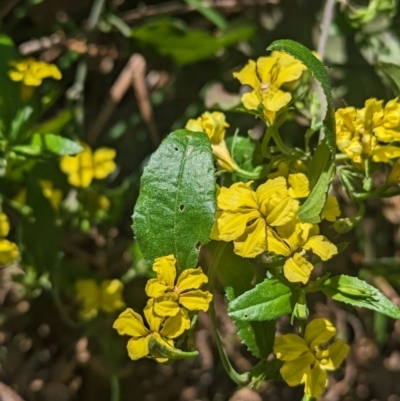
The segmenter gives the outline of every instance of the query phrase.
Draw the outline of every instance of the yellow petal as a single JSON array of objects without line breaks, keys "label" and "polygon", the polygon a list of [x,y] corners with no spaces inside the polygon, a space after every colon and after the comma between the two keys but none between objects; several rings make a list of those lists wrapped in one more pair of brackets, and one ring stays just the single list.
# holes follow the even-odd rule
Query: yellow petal
[{"label": "yellow petal", "polygon": [[179,302],[182,306],[188,310],[192,311],[197,310],[207,311],[209,307],[209,303],[211,302],[212,298],[212,294],[207,291],[196,290],[192,290],[184,293],[179,296]]},{"label": "yellow petal", "polygon": [[257,90],[253,90],[253,91],[243,94],[242,98],[241,99],[242,102],[244,107],[249,110],[257,110],[262,101],[262,98],[260,94]]},{"label": "yellow petal", "polygon": [[182,272],[178,279],[177,283],[177,287],[180,293],[192,289],[200,289],[201,285],[208,282],[208,278],[202,271],[201,267],[194,269],[187,269]]},{"label": "yellow petal", "polygon": [[168,293],[155,299],[154,306],[154,310],[157,315],[162,316],[175,316],[179,311],[178,296],[174,293]]},{"label": "yellow petal", "polygon": [[339,217],[341,213],[340,210],[338,202],[336,197],[331,195],[328,195],[327,200],[322,210],[321,218],[326,220],[332,222],[336,221],[337,217]]},{"label": "yellow petal", "polygon": [[287,192],[287,185],[285,177],[276,177],[278,178],[268,180],[263,184],[258,187],[256,191],[256,198],[257,202],[261,205],[261,212],[265,215],[267,214],[267,210],[265,208],[266,204],[271,197],[277,193],[283,194]]},{"label": "yellow petal", "polygon": [[315,349],[316,347],[326,343],[333,337],[336,335],[336,329],[330,321],[330,320],[323,318],[318,318],[312,320],[306,327],[304,339],[307,344],[311,350]]},{"label": "yellow petal", "polygon": [[293,282],[300,282],[306,284],[310,277],[311,273],[313,269],[313,265],[304,258],[298,253],[294,253],[293,257],[288,259],[287,260],[284,265],[284,274],[288,281]]},{"label": "yellow petal", "polygon": [[269,252],[272,252],[277,255],[289,256],[291,254],[291,250],[290,248],[284,240],[272,229],[271,228],[267,228],[267,248]]},{"label": "yellow petal", "polygon": [[319,363],[315,363],[309,374],[306,375],[305,386],[304,390],[305,394],[309,395],[318,399],[322,396],[324,390],[328,383],[327,376],[327,372],[321,367]]},{"label": "yellow petal", "polygon": [[176,270],[175,266],[176,262],[174,255],[170,255],[161,257],[155,259],[153,266],[153,270],[157,273],[157,277],[159,281],[167,286],[172,287],[175,285]]},{"label": "yellow petal", "polygon": [[327,370],[336,370],[341,365],[343,361],[346,357],[350,349],[350,347],[345,342],[338,338],[334,343],[329,346],[327,350],[323,351],[324,354],[326,353],[326,356],[324,355],[324,358],[320,360],[321,366]]},{"label": "yellow petal", "polygon": [[144,315],[152,333],[159,332],[160,330],[161,325],[164,319],[165,318],[161,316],[155,312],[155,301],[152,297],[151,299],[149,299],[143,311]]},{"label": "yellow petal", "polygon": [[276,112],[280,110],[284,107],[290,102],[292,97],[290,93],[279,90],[276,86],[271,86],[262,93],[262,103],[265,109],[269,111]]},{"label": "yellow petal", "polygon": [[386,163],[387,162],[391,159],[400,157],[400,149],[399,147],[387,145],[388,146],[375,146],[372,152],[372,158],[374,162],[382,162]]},{"label": "yellow petal", "polygon": [[305,355],[311,352],[301,337],[295,334],[285,334],[275,338],[274,346],[273,348],[277,358],[284,361],[291,361]]},{"label": "yellow petal", "polygon": [[261,84],[265,84],[263,85],[266,86],[266,84],[270,84],[274,81],[274,77],[272,77],[272,75],[275,71],[273,70],[275,65],[277,61],[276,57],[269,56],[267,57],[259,57],[257,60],[257,71],[259,75],[261,80]]},{"label": "yellow petal", "polygon": [[136,360],[144,357],[148,355],[149,353],[148,345],[151,337],[150,335],[145,336],[147,337],[136,338],[132,338],[128,341],[127,348],[129,357],[133,360]]},{"label": "yellow petal", "polygon": [[258,210],[258,205],[256,195],[252,190],[250,186],[252,182],[244,183],[240,182],[234,184],[229,188],[221,187],[218,197],[218,208],[224,211],[237,211],[243,208]]},{"label": "yellow petal", "polygon": [[94,177],[97,179],[103,179],[105,178],[116,169],[116,165],[114,160],[116,153],[115,149],[105,148],[100,148],[94,152],[93,158],[94,160]]},{"label": "yellow petal", "polygon": [[63,173],[68,174],[74,173],[78,171],[79,167],[79,162],[77,156],[63,156],[61,159],[60,164],[60,168]]},{"label": "yellow petal", "polygon": [[186,124],[185,129],[195,132],[204,132],[204,127],[203,129],[202,120],[200,116],[198,119],[189,119],[187,123]]},{"label": "yellow petal", "polygon": [[307,240],[306,244],[303,245],[303,249],[310,250],[310,249],[324,261],[328,260],[338,253],[337,247],[332,243],[324,236],[320,235],[311,237]]},{"label": "yellow petal", "polygon": [[400,183],[400,159],[398,159],[395,163],[393,167],[387,178],[387,183],[394,184]]},{"label": "yellow petal", "polygon": [[226,211],[222,212],[218,220],[218,224],[219,236],[221,240],[226,241],[230,241],[235,240],[242,236],[247,236],[246,231],[248,234],[250,228],[247,224],[253,221],[257,221],[258,223],[251,223],[258,225],[263,219],[258,210],[244,210],[243,211],[235,212]]},{"label": "yellow petal", "polygon": [[242,85],[249,85],[253,88],[255,88],[260,85],[260,82],[257,77],[256,68],[256,64],[253,60],[249,60],[245,67],[240,70],[239,72],[235,72],[234,71],[233,76],[240,81]]},{"label": "yellow petal", "polygon": [[218,226],[218,221],[222,213],[222,211],[216,211],[214,219],[214,221],[210,235],[210,239],[218,241],[221,240],[219,231]]},{"label": "yellow petal", "polygon": [[120,314],[113,324],[113,328],[117,330],[120,335],[128,335],[134,337],[144,337],[148,335],[149,331],[144,325],[142,317],[137,313],[132,310],[133,309],[128,308]]},{"label": "yellow petal", "polygon": [[95,280],[87,279],[82,280],[78,280],[75,284],[75,291],[77,300],[81,303],[81,308],[79,312],[80,316],[84,319],[88,320],[93,318],[96,316],[101,305],[100,291],[98,286]]},{"label": "yellow petal", "polygon": [[293,198],[303,198],[308,196],[310,192],[309,185],[309,181],[306,175],[301,173],[296,173],[298,174],[289,174],[288,180],[289,184],[289,195]]},{"label": "yellow petal", "polygon": [[14,262],[18,259],[20,255],[18,245],[13,242],[9,241],[5,239],[0,239],[0,266],[3,266],[8,265]]},{"label": "yellow petal", "polygon": [[10,228],[10,223],[8,218],[7,215],[1,212],[0,213],[0,237],[5,237],[9,234]]},{"label": "yellow petal", "polygon": [[245,227],[243,234],[234,240],[234,252],[242,257],[253,258],[263,252],[267,250],[266,225],[264,219],[259,218],[248,226]]},{"label": "yellow petal", "polygon": [[287,223],[293,219],[297,212],[299,207],[299,203],[295,200],[289,196],[283,197],[279,194],[274,194],[269,200],[266,206],[267,213],[266,218],[268,225],[273,226],[281,226]]},{"label": "yellow petal", "polygon": [[297,60],[290,56],[286,55],[287,57],[291,57],[292,60],[285,59],[280,62],[282,66],[280,69],[279,74],[274,84],[279,87],[283,84],[299,79],[302,74],[307,68],[307,67]]},{"label": "yellow petal", "polygon": [[314,356],[309,351],[307,354],[292,361],[286,361],[280,370],[282,377],[286,383],[290,386],[296,386],[305,382],[307,377],[310,373],[310,366],[315,360]]},{"label": "yellow petal", "polygon": [[101,284],[100,288],[101,300],[101,309],[106,312],[109,313],[122,309],[126,306],[122,298],[122,294],[124,287],[123,283],[117,279],[111,280],[104,280]]},{"label": "yellow petal", "polygon": [[146,284],[145,291],[148,297],[150,297],[155,298],[160,296],[165,293],[168,289],[169,287],[164,284],[165,283],[160,282],[158,278],[154,279],[149,279]]},{"label": "yellow petal", "polygon": [[164,323],[163,327],[160,332],[161,335],[167,338],[176,338],[180,336],[184,331],[190,328],[190,320],[187,311],[181,308],[177,315],[167,318]]}]

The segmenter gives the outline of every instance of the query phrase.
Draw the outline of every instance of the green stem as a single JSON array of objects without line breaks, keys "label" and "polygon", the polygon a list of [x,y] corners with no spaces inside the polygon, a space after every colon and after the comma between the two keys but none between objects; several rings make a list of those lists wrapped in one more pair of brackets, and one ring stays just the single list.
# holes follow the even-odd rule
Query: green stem
[{"label": "green stem", "polygon": [[287,147],[282,140],[276,127],[272,125],[273,126],[270,126],[272,137],[276,145],[281,152],[286,155],[289,155],[291,152],[290,148]]},{"label": "green stem", "polygon": [[114,373],[110,378],[110,386],[111,396],[110,400],[113,401],[119,401],[120,399],[120,385],[119,380],[117,376],[118,375]]},{"label": "green stem", "polygon": [[[215,336],[218,349],[223,365],[226,371],[229,376],[236,384],[241,385],[245,385],[249,383],[249,373],[239,374],[233,367],[230,362],[227,355],[222,342],[221,336],[218,330],[218,324],[214,304],[214,297],[210,304],[210,317],[212,322],[213,330]],[[213,253],[212,261],[209,268],[209,290],[213,295],[214,289],[215,277],[218,265],[226,246],[226,242],[220,241],[217,246],[214,255]]]},{"label": "green stem", "polygon": [[345,154],[340,153],[335,155],[335,160],[338,161],[346,160],[350,160],[349,156],[348,156]]}]

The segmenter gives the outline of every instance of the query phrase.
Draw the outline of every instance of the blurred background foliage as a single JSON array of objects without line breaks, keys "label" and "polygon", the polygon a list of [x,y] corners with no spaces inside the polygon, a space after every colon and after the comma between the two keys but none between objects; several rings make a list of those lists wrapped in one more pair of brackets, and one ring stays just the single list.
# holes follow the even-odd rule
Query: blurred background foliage
[{"label": "blurred background foliage", "polygon": [[[131,235],[131,214],[138,194],[140,177],[149,156],[168,133],[185,125],[186,121],[211,108],[227,110],[238,103],[240,86],[231,74],[251,59],[264,55],[267,46],[276,39],[291,38],[319,52],[328,68],[337,108],[347,104],[361,108],[367,98],[389,99],[400,94],[400,18],[396,0],[336,0],[326,43],[320,50],[323,15],[331,0],[173,0],[169,1],[99,0],[0,0],[0,133],[8,132],[20,139],[0,147],[0,181],[3,209],[11,221],[11,238],[20,246],[21,260],[0,270],[0,399],[20,400],[14,390],[25,400],[106,400],[181,401],[300,400],[301,391],[278,384],[266,383],[257,392],[246,389],[237,391],[219,362],[208,318],[200,313],[195,342],[201,358],[159,366],[149,360],[128,361],[124,341],[111,328],[115,316],[101,313],[89,322],[79,320],[79,303],[74,292],[74,283],[79,279],[105,280],[118,278],[125,284],[124,302],[131,307],[141,309],[145,303],[144,285],[150,274]],[[316,313],[333,316],[344,326],[350,326],[355,340],[350,360],[344,373],[337,373],[325,399],[400,401],[400,325],[378,314],[352,308],[342,309],[318,295],[313,301]],[[400,283],[400,197],[384,201],[370,200],[364,222],[346,236],[349,247],[332,262],[341,273],[359,276],[371,282],[399,306]],[[59,168],[59,156],[65,154],[65,144],[26,142],[33,132],[84,141],[94,149],[105,147],[116,149],[116,170],[104,181],[94,183],[83,191],[73,189]],[[8,79],[9,60],[32,57],[57,65],[63,76],[59,82],[46,82],[41,86],[34,107],[21,106],[17,84]],[[247,115],[228,113],[231,136],[238,127],[238,136],[227,140],[235,143],[234,159],[254,167],[254,143],[243,137],[249,130],[254,137],[259,137],[261,127],[255,118]],[[224,313],[224,297],[216,295],[221,329],[229,355],[238,369],[246,370],[252,358],[235,335],[237,330]],[[302,144],[309,116],[297,116],[281,130],[289,146]],[[60,210],[52,208],[39,180],[49,181],[64,194]],[[352,215],[357,212],[337,186],[344,214]],[[25,195],[24,202],[17,201],[22,190]],[[284,327],[289,322],[283,319],[279,324]]]}]

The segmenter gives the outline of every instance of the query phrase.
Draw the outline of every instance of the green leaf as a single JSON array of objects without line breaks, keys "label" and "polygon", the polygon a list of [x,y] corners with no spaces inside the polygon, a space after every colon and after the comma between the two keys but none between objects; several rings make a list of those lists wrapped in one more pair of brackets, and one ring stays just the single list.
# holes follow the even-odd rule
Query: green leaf
[{"label": "green leaf", "polygon": [[41,148],[43,154],[49,153],[55,155],[61,156],[66,155],[75,155],[83,150],[82,146],[78,144],[78,143],[67,138],[61,137],[61,136],[48,133],[44,134],[39,133],[35,133],[32,137],[31,144],[32,146]]},{"label": "green leaf", "polygon": [[327,191],[335,173],[335,166],[334,159],[336,152],[336,134],[335,111],[328,76],[324,65],[313,55],[311,51],[302,45],[291,40],[279,40],[272,43],[267,49],[270,50],[282,51],[292,56],[302,62],[311,72],[322,88],[327,105],[325,117],[323,121],[323,129],[325,136],[325,141],[331,153],[324,164],[324,169],[318,168],[319,173],[318,177],[310,195],[301,208],[298,216],[302,222],[312,223],[316,223],[320,222],[320,213],[325,203]]},{"label": "green leaf", "polygon": [[64,110],[59,113],[54,117],[35,128],[35,131],[39,133],[48,133],[50,132],[54,134],[59,134],[65,126],[67,124],[73,119],[73,112],[70,110]]},{"label": "green leaf", "polygon": [[[227,244],[221,257],[217,272],[218,277],[224,288],[229,302],[231,302],[237,297],[250,290],[254,287],[252,283],[254,279],[255,273],[254,269],[249,260],[241,257],[233,252],[233,248],[232,244]],[[272,351],[275,335],[275,321],[269,321],[257,322],[245,321],[233,318],[234,322],[238,330],[238,334],[242,338],[243,342],[254,356],[261,358],[267,358]],[[213,241],[206,247],[213,252],[218,242]]]},{"label": "green leaf", "polygon": [[253,138],[236,135],[235,136],[229,137],[226,141],[228,149],[230,149],[233,158],[239,167],[247,171],[251,171],[262,164],[263,157],[261,153],[261,146],[259,142],[252,139]]},{"label": "green leaf", "polygon": [[276,278],[269,278],[251,290],[246,292],[234,300],[229,307],[228,314],[233,318],[248,321],[256,321],[273,320],[285,314],[292,312],[295,303],[298,296],[291,288]]},{"label": "green leaf", "polygon": [[393,318],[394,319],[400,319],[400,309],[388,299],[378,290],[364,281],[354,277],[344,275],[341,275],[328,279],[318,288],[326,295],[337,301],[347,303],[357,307],[361,307],[376,311]]},{"label": "green leaf", "polygon": [[185,130],[179,130],[170,134],[151,157],[149,163],[145,169],[141,179],[140,193],[133,215],[133,229],[142,252],[147,262],[151,266],[155,258],[172,254],[177,258],[177,269],[180,274],[184,269],[196,267],[200,246],[208,242],[213,222],[216,205],[214,168],[210,142],[206,134],[193,132]]},{"label": "green leaf", "polygon": [[227,25],[227,23],[224,17],[218,12],[216,10],[206,6],[202,3],[202,0],[184,0],[186,3],[192,6],[200,13],[211,22],[216,26],[221,29],[226,29]]}]

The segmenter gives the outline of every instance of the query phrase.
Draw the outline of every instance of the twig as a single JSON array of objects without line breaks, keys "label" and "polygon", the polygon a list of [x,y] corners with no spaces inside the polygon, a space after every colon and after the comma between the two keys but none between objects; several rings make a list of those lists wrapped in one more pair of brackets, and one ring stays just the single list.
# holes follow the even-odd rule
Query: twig
[{"label": "twig", "polygon": [[132,80],[132,84],[138,104],[139,109],[142,117],[146,124],[152,141],[155,148],[157,148],[160,142],[156,126],[154,121],[153,116],[152,108],[146,83],[146,62],[144,57],[140,54],[134,54],[132,57],[133,69]]},{"label": "twig", "polygon": [[326,0],[321,27],[321,33],[318,44],[317,49],[318,54],[323,61],[325,52],[329,34],[330,27],[334,17],[335,0]]},{"label": "twig", "polygon": [[[195,11],[196,7],[177,1],[172,1],[170,2],[161,4],[139,7],[136,9],[123,13],[121,17],[125,22],[132,22],[141,19],[157,15],[168,14],[180,14]],[[246,7],[269,4],[275,4],[280,0],[215,0],[213,1],[204,1],[202,5],[212,8],[222,9],[226,12],[237,12]]]},{"label": "twig", "polygon": [[116,107],[123,97],[132,83],[132,79],[134,63],[134,55],[130,57],[128,62],[110,89],[109,97],[99,113],[97,118],[92,127],[88,130],[87,140],[88,144],[93,145],[96,141],[100,134],[102,130],[112,115]]}]

